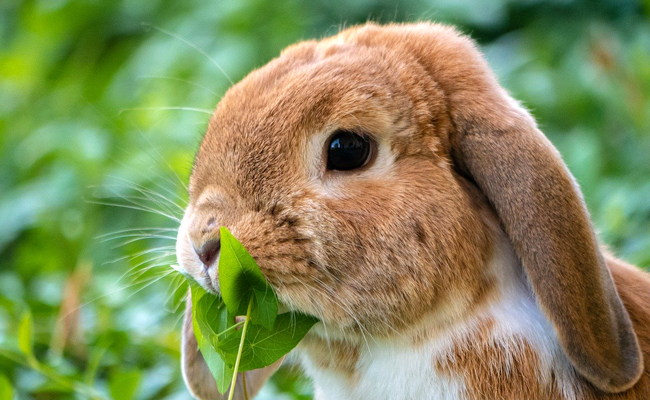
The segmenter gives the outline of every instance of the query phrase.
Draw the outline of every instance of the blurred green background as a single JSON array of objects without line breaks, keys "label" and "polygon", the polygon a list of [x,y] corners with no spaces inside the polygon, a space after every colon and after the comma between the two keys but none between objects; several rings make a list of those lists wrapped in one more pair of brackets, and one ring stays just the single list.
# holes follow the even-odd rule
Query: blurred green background
[{"label": "blurred green background", "polygon": [[[365,21],[399,21],[434,20],[455,24],[478,40],[501,82],[534,113],[542,128],[562,154],[581,185],[600,235],[622,258],[647,268],[650,264],[650,1],[614,0],[481,0],[345,1],[341,0],[239,1],[191,0],[42,0],[38,1],[0,0],[0,399],[66,399],[70,398],[159,399],[189,399],[179,370],[180,282],[168,276],[174,257],[174,231],[186,199],[185,187],[192,160],[211,111],[230,84],[227,74],[234,82],[279,54],[282,48],[298,40],[335,34],[340,28]],[[295,368],[283,368],[258,398],[310,399],[311,387]]]}]

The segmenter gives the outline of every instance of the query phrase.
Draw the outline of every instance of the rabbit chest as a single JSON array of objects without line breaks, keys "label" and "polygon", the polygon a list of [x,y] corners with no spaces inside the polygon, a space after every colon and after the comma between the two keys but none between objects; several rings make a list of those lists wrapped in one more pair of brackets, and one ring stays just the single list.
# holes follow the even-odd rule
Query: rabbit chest
[{"label": "rabbit chest", "polygon": [[473,316],[444,330],[437,329],[426,318],[410,331],[390,338],[375,338],[368,336],[356,344],[322,335],[308,337],[299,349],[303,367],[314,383],[317,400],[363,400],[420,399],[438,400],[465,399],[470,400],[493,399],[581,399],[580,387],[575,386],[576,378],[575,373],[558,344],[552,328],[545,318],[524,282],[508,272],[516,269],[503,263],[514,262],[510,257],[498,257],[492,268],[499,269],[500,279],[495,300]]}]

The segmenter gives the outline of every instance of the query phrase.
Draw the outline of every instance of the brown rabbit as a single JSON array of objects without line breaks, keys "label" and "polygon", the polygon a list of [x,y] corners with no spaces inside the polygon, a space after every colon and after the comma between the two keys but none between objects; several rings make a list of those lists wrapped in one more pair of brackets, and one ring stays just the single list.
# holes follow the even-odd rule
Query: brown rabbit
[{"label": "brown rabbit", "polygon": [[[301,363],[314,382],[317,400],[334,399],[650,399],[650,276],[601,251],[578,187],[554,147],[537,128],[534,120],[499,84],[473,42],[450,27],[428,23],[380,26],[373,24],[348,29],[329,39],[299,43],[231,88],[216,109],[200,147],[190,180],[190,202],[179,231],[177,246],[179,263],[208,289],[217,291],[218,228],[225,225],[249,249],[285,306],[316,316],[321,320],[297,348]],[[200,399],[221,399],[194,341],[191,322],[184,325],[183,373],[190,390]],[[248,393],[255,394],[278,365],[247,373]]]}]

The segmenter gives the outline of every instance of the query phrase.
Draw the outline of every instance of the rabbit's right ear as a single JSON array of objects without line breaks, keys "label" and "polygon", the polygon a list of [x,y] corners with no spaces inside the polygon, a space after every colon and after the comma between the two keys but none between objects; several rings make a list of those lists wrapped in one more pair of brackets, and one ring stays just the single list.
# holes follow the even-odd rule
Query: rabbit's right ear
[{"label": "rabbit's right ear", "polygon": [[521,261],[538,303],[554,328],[560,344],[571,363],[582,376],[602,391],[616,393],[629,389],[637,382],[643,371],[642,354],[628,314],[621,301],[599,248],[586,208],[576,183],[553,146],[538,129],[533,118],[502,89],[480,53],[471,41],[451,28],[439,25],[422,23],[411,25],[392,25],[384,27],[369,25],[342,33],[343,40],[354,45],[391,49],[401,61],[419,63],[416,69],[424,70],[443,93],[452,126],[449,138],[450,152],[457,168],[472,179],[486,195],[498,214]]}]

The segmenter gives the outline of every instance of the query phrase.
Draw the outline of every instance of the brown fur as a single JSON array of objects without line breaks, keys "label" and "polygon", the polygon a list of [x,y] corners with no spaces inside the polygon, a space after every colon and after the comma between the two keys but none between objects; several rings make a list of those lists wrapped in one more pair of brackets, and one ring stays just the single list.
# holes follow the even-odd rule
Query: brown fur
[{"label": "brown fur", "polygon": [[[485,268],[492,255],[495,229],[484,215],[494,213],[517,253],[541,309],[552,324],[564,352],[584,381],[586,398],[624,391],[639,398],[650,396],[646,375],[637,383],[644,367],[634,324],[647,360],[649,308],[625,290],[635,284],[650,291],[647,281],[616,277],[631,320],[618,294],[599,248],[580,192],[555,149],[539,130],[531,116],[514,102],[499,85],[472,41],[446,26],[424,23],[411,25],[367,25],[346,30],[331,39],[304,42],[286,49],[282,55],[231,88],[218,106],[199,149],[190,182],[190,202],[179,235],[179,262],[192,274],[217,287],[215,268],[204,274],[191,249],[218,235],[218,226],[226,226],[247,247],[284,304],[319,317],[326,328],[355,341],[365,334],[386,338],[432,315],[443,324],[465,319],[489,299],[495,281]],[[378,155],[363,169],[343,172],[325,170],[323,141],[338,128],[363,132],[377,143]],[[468,392],[490,390],[504,396],[520,394],[526,398],[541,399],[553,395],[523,384],[534,381],[535,354],[522,343],[522,358],[511,360],[514,375],[505,383],[498,365],[486,370],[484,380],[470,374]],[[470,369],[476,356],[498,358],[499,354],[484,341],[472,350],[458,350],[456,362],[439,366],[457,374]],[[345,370],[352,363],[332,353]]]},{"label": "brown fur", "polygon": [[462,340],[454,343],[454,347],[450,356],[442,360],[435,360],[436,369],[453,377],[461,377],[465,384],[465,393],[468,400],[493,400],[536,399],[561,400],[561,396],[554,387],[546,387],[538,380],[539,362],[538,356],[524,338],[517,338],[512,342],[520,351],[513,354],[507,351],[492,337],[493,321],[488,319],[482,322],[478,328]]},{"label": "brown fur", "polygon": [[460,169],[471,175],[493,204],[514,246],[522,260],[540,305],[555,326],[560,342],[576,368],[594,384],[607,391],[621,391],[633,385],[641,374],[641,359],[638,342],[631,328],[629,318],[621,304],[599,249],[580,194],[556,151],[538,130],[532,118],[520,107],[513,105],[472,43],[451,29],[423,24],[415,26],[382,28],[370,27],[349,33],[355,41],[370,46],[395,48],[416,58],[445,93],[455,130],[451,138],[454,157]]},{"label": "brown fur", "polygon": [[346,377],[346,379],[353,380],[356,378],[357,368],[357,363],[359,359],[360,349],[359,345],[336,340],[332,340],[326,341],[314,336],[307,336],[300,344],[300,348],[306,355],[314,365],[321,369],[333,371]]},{"label": "brown fur", "polygon": [[644,371],[640,379],[632,390],[620,394],[604,395],[589,385],[585,385],[585,399],[590,400],[608,399],[615,400],[641,400],[650,399],[650,276],[634,267],[608,255],[607,262],[624,305],[629,313],[644,356]]},{"label": "brown fur", "polygon": [[[506,351],[493,335],[494,321],[486,320],[468,335],[455,342],[450,355],[443,360],[434,360],[435,368],[451,376],[460,377],[465,381],[468,400],[546,399],[551,400],[566,399],[554,384],[546,385],[539,381],[539,357],[527,343],[525,338],[518,338],[516,346],[523,350],[513,355]],[[627,264],[610,256],[606,256],[607,264],[612,273],[624,304],[630,314],[644,354],[650,354],[650,276]],[[650,358],[645,356],[645,368],[644,373],[633,389],[619,394],[604,394],[585,381],[577,381],[576,389],[584,400],[610,399],[615,400],[640,400],[647,399],[650,392]]]}]

